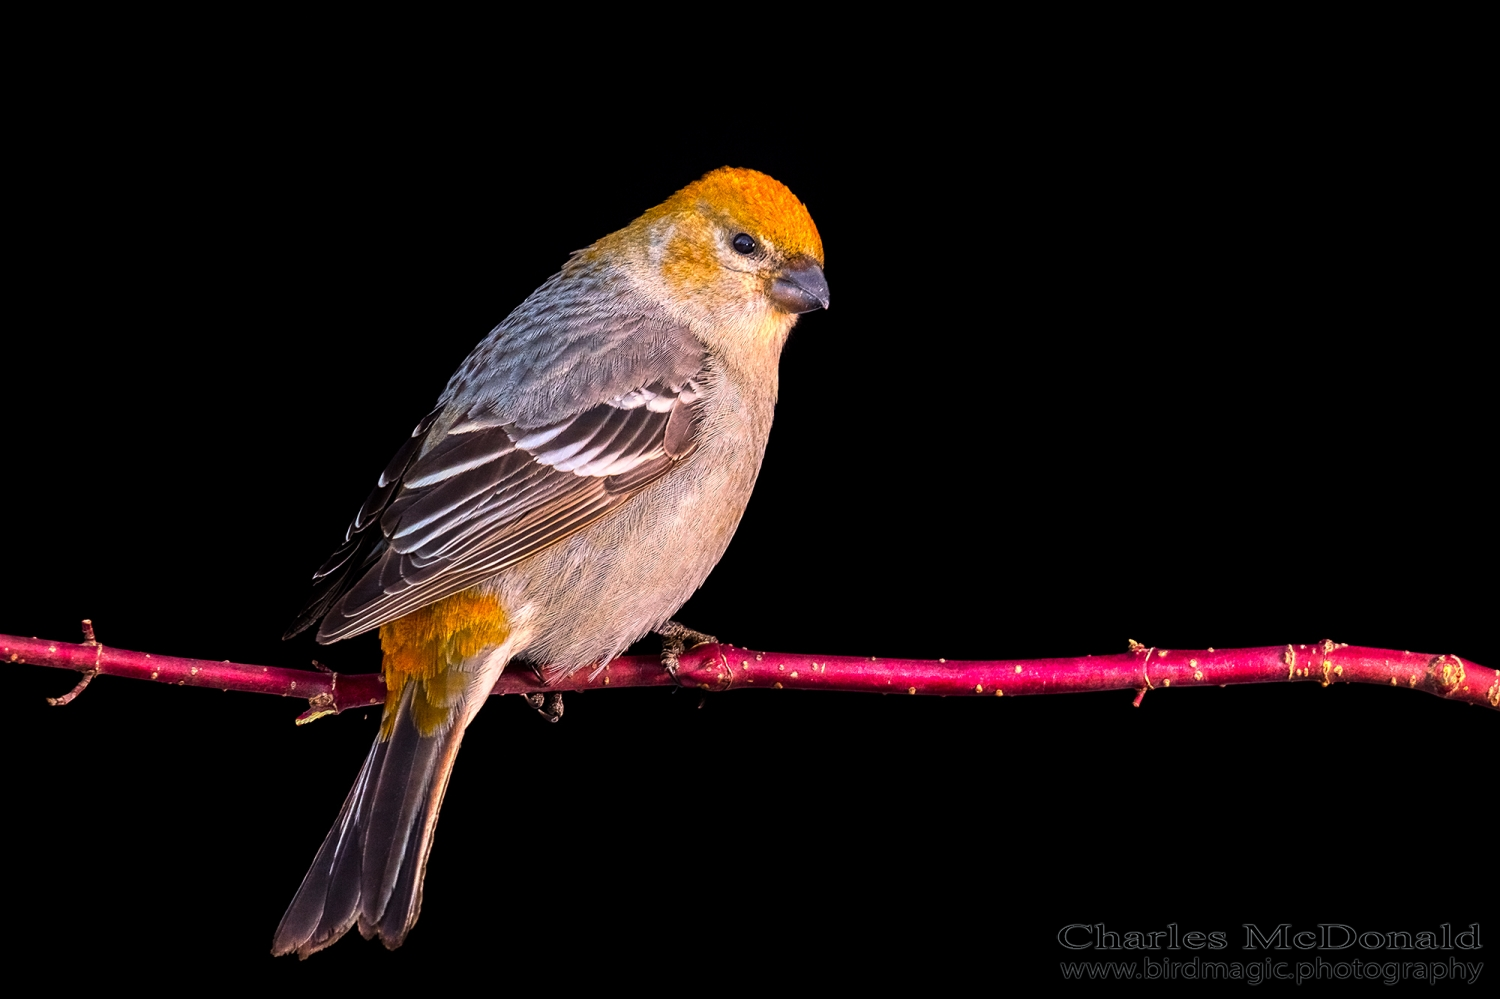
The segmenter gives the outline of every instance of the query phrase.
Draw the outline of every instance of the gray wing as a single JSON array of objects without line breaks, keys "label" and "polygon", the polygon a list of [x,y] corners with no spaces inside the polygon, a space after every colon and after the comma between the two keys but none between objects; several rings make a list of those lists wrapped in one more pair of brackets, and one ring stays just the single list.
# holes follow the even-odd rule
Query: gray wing
[{"label": "gray wing", "polygon": [[[323,644],[362,633],[471,586],[569,536],[604,516],[694,453],[699,412],[713,382],[709,358],[689,331],[646,315],[562,314],[560,330],[538,322],[517,330],[525,305],[479,346],[454,377],[440,407],[422,421],[392,461],[347,530],[344,543],[314,576],[315,593],[287,637],[324,618],[316,638]],[[543,365],[515,364],[518,354]],[[596,326],[591,335],[578,335],[582,325]]]}]

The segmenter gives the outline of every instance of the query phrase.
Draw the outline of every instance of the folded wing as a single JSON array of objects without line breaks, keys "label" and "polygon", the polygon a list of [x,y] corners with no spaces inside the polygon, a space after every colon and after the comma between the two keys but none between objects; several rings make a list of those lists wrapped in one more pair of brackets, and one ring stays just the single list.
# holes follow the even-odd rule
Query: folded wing
[{"label": "folded wing", "polygon": [[711,362],[686,330],[670,343],[676,348],[628,358],[629,372],[621,371],[620,354],[605,341],[600,352],[575,359],[573,371],[582,379],[598,371],[598,392],[613,392],[578,410],[576,396],[538,417],[534,398],[518,406],[478,383],[462,398],[449,399],[420,423],[392,461],[349,526],[344,542],[314,576],[315,594],[286,635],[290,636],[323,619],[316,638],[324,644],[365,632],[475,584],[565,538],[605,516],[691,455],[697,446],[698,416],[714,381]]}]

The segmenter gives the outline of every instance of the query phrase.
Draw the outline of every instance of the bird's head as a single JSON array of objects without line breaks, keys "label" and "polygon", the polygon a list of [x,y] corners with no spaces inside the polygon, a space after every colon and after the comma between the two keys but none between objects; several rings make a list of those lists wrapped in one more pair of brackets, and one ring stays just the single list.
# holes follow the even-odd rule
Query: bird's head
[{"label": "bird's head", "polygon": [[829,291],[822,271],[824,256],[821,238],[805,206],[783,183],[755,170],[725,167],[707,174],[590,249],[621,253],[631,261],[632,278],[655,300],[702,331],[705,327],[762,330],[782,340],[798,314],[828,307]]}]

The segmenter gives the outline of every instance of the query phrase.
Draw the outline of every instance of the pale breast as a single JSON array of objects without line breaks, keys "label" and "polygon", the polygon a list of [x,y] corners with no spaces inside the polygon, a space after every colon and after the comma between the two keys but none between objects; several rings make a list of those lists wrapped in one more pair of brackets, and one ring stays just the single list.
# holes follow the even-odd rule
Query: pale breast
[{"label": "pale breast", "polygon": [[531,638],[523,653],[534,662],[571,669],[606,661],[671,617],[704,581],[724,553],[745,510],[763,458],[776,394],[774,383],[754,394],[740,390],[727,378],[714,392],[712,408],[705,414],[703,440],[694,456],[600,521],[499,575],[490,585],[509,609],[528,619]]}]

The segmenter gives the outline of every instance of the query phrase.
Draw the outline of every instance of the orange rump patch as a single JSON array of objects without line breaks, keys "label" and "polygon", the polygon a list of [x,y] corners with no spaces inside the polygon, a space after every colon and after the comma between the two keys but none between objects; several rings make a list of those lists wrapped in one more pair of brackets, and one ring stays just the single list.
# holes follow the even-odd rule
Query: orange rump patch
[{"label": "orange rump patch", "polygon": [[387,690],[386,706],[380,736],[387,739],[394,727],[396,714],[406,683],[417,683],[412,700],[414,720],[421,735],[430,736],[450,720],[453,708],[459,703],[472,675],[459,668],[465,661],[502,643],[509,633],[506,614],[498,600],[470,588],[382,626],[379,631]]}]

